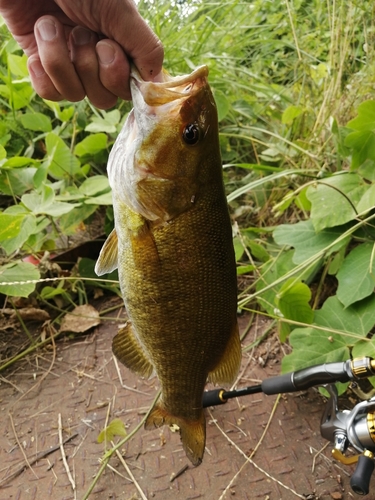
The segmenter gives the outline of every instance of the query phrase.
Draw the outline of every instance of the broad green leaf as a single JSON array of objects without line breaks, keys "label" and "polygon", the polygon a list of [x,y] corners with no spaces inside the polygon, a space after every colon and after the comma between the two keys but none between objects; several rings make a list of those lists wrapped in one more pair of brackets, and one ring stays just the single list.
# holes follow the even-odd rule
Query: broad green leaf
[{"label": "broad green leaf", "polygon": [[[287,372],[296,370],[316,364],[348,360],[350,356],[350,347],[354,346],[354,353],[357,342],[361,347],[366,336],[375,325],[375,293],[373,295],[355,304],[355,306],[344,307],[335,295],[327,299],[320,310],[315,311],[314,324],[326,329],[320,330],[313,327],[294,329],[290,335],[290,343],[293,348],[293,352],[282,360],[282,371]],[[341,334],[330,331],[330,329],[339,330]]]},{"label": "broad green leaf", "polygon": [[121,419],[116,418],[110,422],[110,423],[106,428],[101,431],[97,439],[98,443],[107,442],[111,442],[115,436],[125,437],[127,434],[124,424]]},{"label": "broad green leaf", "polygon": [[307,192],[307,196],[312,205],[311,210],[311,220],[317,233],[327,227],[338,226],[352,220],[356,217],[356,207],[368,187],[362,178],[356,173],[345,173],[334,175],[308,188]]},{"label": "broad green leaf", "polygon": [[44,286],[40,293],[40,294],[43,299],[48,300],[54,297],[59,295],[63,295],[67,293],[62,287],[57,287],[57,288],[49,286]]},{"label": "broad green leaf", "polygon": [[53,188],[45,185],[39,192],[33,192],[28,194],[24,194],[21,199],[22,203],[32,212],[36,214],[45,213],[45,209],[49,208],[55,200],[55,194]]},{"label": "broad green leaf", "polygon": [[[277,294],[283,285],[283,282],[276,284],[270,289],[263,292],[262,291],[265,287],[273,284],[277,280],[281,278],[294,268],[295,266],[292,259],[293,255],[293,250],[282,252],[277,258],[268,260],[260,269],[261,275],[256,287],[257,292],[261,292],[258,299],[263,308],[272,315],[275,315],[276,303],[276,298]],[[296,279],[304,280],[306,281],[316,271],[316,267],[315,267],[300,274]],[[316,265],[320,267],[320,262]]]},{"label": "broad green leaf", "polygon": [[79,188],[79,192],[80,192],[87,196],[93,196],[104,192],[110,190],[109,182],[107,177],[103,175],[96,175],[87,179],[81,184]]},{"label": "broad green leaf", "polygon": [[375,206],[375,184],[371,184],[369,188],[367,189],[358,203],[357,208],[358,213],[363,213],[367,211],[372,210]]},{"label": "broad green leaf", "polygon": [[7,157],[7,153],[4,147],[0,144],[0,161],[6,158]]},{"label": "broad green leaf", "polygon": [[337,296],[344,306],[346,307],[374,293],[375,285],[375,273],[374,250],[374,245],[369,243],[364,243],[355,247],[347,256],[343,262],[340,269],[337,274],[338,283]]},{"label": "broad green leaf", "polygon": [[[314,313],[309,303],[311,299],[311,292],[309,287],[304,283],[293,278],[289,278],[281,287],[276,297],[276,305],[280,311],[284,318],[309,324],[312,323],[314,317]],[[286,322],[281,322],[282,327],[280,333],[283,335],[280,335],[281,341],[285,341],[290,331],[290,327]]]},{"label": "broad green leaf", "polygon": [[75,145],[74,153],[79,157],[87,154],[94,155],[100,151],[107,148],[107,135],[103,133],[93,134],[89,135],[80,142]]},{"label": "broad green leaf", "polygon": [[60,121],[65,122],[69,121],[72,117],[75,111],[75,110],[74,106],[65,107],[65,108],[59,105],[59,103],[53,101],[45,100],[44,99],[44,103],[48,106],[54,111],[55,115]]},{"label": "broad green leaf", "polygon": [[[343,227],[325,229],[316,234],[311,220],[299,222],[295,224],[282,224],[275,229],[273,235],[274,239],[278,245],[285,245],[293,247],[295,249],[293,261],[296,265],[304,262],[311,257],[324,250],[342,235],[343,231]],[[350,236],[334,244],[329,250],[326,250],[327,255],[339,250],[341,247],[345,246],[350,239]]]},{"label": "broad green leaf", "polygon": [[[23,218],[20,229],[17,235],[12,238],[8,239],[2,239],[0,235],[0,238],[2,247],[8,256],[9,255],[18,250],[22,248],[23,245],[27,240],[36,230],[36,217],[32,214],[22,215]],[[1,214],[0,217],[0,228],[2,223],[1,220]]]},{"label": "broad green leaf", "polygon": [[356,131],[348,135],[345,140],[345,145],[353,149],[352,155],[351,170],[356,169],[364,163],[367,159],[375,160],[375,135],[374,131]]},{"label": "broad green leaf", "polygon": [[33,180],[36,170],[33,166],[28,168],[24,168],[10,169],[4,170],[0,172],[0,190],[5,194],[12,196],[19,196],[30,190],[34,187],[33,184]]},{"label": "broad green leaf", "polygon": [[224,93],[219,90],[215,90],[214,95],[215,100],[217,108],[218,116],[218,120],[219,122],[224,119],[227,115],[229,111],[230,107],[230,103],[227,97]]},{"label": "broad green leaf", "polygon": [[348,122],[347,127],[360,131],[370,131],[375,129],[375,100],[369,100],[361,103],[358,107],[358,116]]},{"label": "broad green leaf", "polygon": [[23,195],[21,199],[22,203],[31,211],[35,214],[43,214],[50,215],[54,217],[58,217],[71,211],[74,207],[79,206],[79,204],[75,204],[57,201],[55,199],[55,194],[53,188],[49,186],[45,186],[39,191]]},{"label": "broad green leaf", "polygon": [[27,63],[27,59],[26,55],[20,56],[13,54],[8,54],[7,61],[8,67],[13,75],[23,78],[24,77],[28,77]]},{"label": "broad green leaf", "polygon": [[80,162],[71,152],[69,148],[61,138],[52,132],[50,132],[46,137],[46,144],[48,159],[49,174],[57,179],[73,177],[80,169]]},{"label": "broad green leaf", "polygon": [[82,223],[84,221],[98,209],[98,205],[90,205],[82,204],[82,206],[74,208],[70,212],[66,214],[61,217],[59,222],[60,228],[63,231],[64,235],[70,235],[75,234],[76,230]]},{"label": "broad green leaf", "polygon": [[50,132],[52,130],[51,119],[47,115],[37,112],[33,113],[30,112],[23,114],[19,117],[24,128],[34,131]]},{"label": "broad green leaf", "polygon": [[304,111],[302,107],[293,105],[291,105],[285,109],[282,115],[282,123],[285,124],[290,124],[292,123],[294,119],[301,115]]},{"label": "broad green leaf", "polygon": [[40,274],[37,268],[32,264],[19,261],[4,266],[0,266],[0,293],[10,296],[27,297],[35,290],[36,283],[24,283],[28,281],[36,281],[40,279]]},{"label": "broad green leaf", "polygon": [[86,198],[84,201],[85,204],[107,205],[111,205],[113,204],[112,193],[110,190],[109,192],[93,197]]},{"label": "broad green leaf", "polygon": [[13,215],[5,213],[0,213],[0,240],[2,243],[7,240],[14,238],[18,235],[21,229],[22,223],[25,215]]},{"label": "broad green leaf", "polygon": [[2,165],[2,168],[8,168],[6,169],[13,168],[22,168],[27,166],[31,164],[36,164],[38,163],[34,160],[30,158],[21,156],[14,156],[10,158]]},{"label": "broad green leaf", "polygon": [[102,112],[104,117],[93,117],[91,122],[84,130],[91,132],[117,133],[117,125],[119,124],[121,116],[119,110],[116,109],[108,112]]}]

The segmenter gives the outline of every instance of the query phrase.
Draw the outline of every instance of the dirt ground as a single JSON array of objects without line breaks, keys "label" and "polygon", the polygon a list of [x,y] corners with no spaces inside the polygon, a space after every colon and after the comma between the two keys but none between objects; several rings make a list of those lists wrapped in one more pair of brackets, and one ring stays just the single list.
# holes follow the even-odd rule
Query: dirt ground
[{"label": "dirt ground", "polygon": [[[350,491],[349,480],[351,468],[337,463],[330,458],[331,448],[320,435],[319,425],[325,402],[315,389],[306,392],[277,396],[253,395],[230,400],[227,404],[207,410],[207,441],[203,464],[195,469],[190,465],[181,447],[179,436],[167,428],[145,431],[142,427],[111,460],[89,497],[90,500],[183,500],[198,499],[217,500],[234,498],[271,500],[300,498],[345,500],[357,497]],[[158,379],[142,380],[115,362],[111,350],[111,340],[118,328],[118,321],[104,321],[89,333],[71,338],[67,335],[56,343],[18,362],[0,376],[0,500],[82,500],[99,469],[105,448],[96,441],[100,432],[113,418],[122,419],[128,432],[133,430],[148,410],[157,392]],[[281,353],[276,335],[271,335],[255,348],[244,353],[242,369],[236,384],[238,388],[253,385],[267,377],[279,374]],[[243,341],[248,346],[263,334],[266,325],[258,320]],[[240,327],[244,329],[249,319],[240,317]],[[18,333],[8,328],[5,335],[11,338]]]}]

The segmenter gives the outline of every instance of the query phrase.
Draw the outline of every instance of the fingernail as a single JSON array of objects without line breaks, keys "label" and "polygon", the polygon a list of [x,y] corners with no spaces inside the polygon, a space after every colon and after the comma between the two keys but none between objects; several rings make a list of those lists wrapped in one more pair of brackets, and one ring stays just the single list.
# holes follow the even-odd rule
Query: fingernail
[{"label": "fingernail", "polygon": [[31,59],[33,60],[29,60],[29,65],[28,63],[29,71],[31,71],[35,77],[39,77],[46,73],[39,59]]},{"label": "fingernail", "polygon": [[43,41],[50,41],[54,39],[56,36],[57,32],[55,23],[53,21],[46,19],[39,21],[38,26],[38,30]]},{"label": "fingernail", "polygon": [[104,42],[101,42],[97,44],[96,48],[99,59],[101,64],[107,65],[113,62],[115,57],[115,52],[112,46],[111,45]]},{"label": "fingernail", "polygon": [[90,31],[86,29],[81,27],[77,27],[72,31],[72,35],[75,43],[77,45],[83,45],[88,44],[91,38],[91,33]]}]

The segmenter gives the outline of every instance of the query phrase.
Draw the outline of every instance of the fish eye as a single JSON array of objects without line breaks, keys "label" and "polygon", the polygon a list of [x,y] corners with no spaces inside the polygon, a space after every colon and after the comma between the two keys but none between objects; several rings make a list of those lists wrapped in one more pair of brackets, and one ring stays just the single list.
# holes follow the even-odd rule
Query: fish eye
[{"label": "fish eye", "polygon": [[185,143],[189,145],[193,145],[197,143],[198,142],[200,137],[200,133],[198,125],[195,123],[191,123],[186,126],[183,131],[183,139]]}]

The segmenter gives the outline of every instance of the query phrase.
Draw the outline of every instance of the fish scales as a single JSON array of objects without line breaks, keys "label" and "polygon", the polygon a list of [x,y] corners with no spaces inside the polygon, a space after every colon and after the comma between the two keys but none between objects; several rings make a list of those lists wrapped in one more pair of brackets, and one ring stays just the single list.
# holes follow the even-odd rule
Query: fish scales
[{"label": "fish scales", "polygon": [[160,84],[143,82],[134,68],[131,88],[134,108],[116,142],[109,160],[108,171],[113,194],[115,229],[102,249],[97,265],[98,275],[118,267],[122,294],[130,321],[113,340],[113,351],[121,362],[140,375],[149,376],[154,369],[162,386],[161,398],[146,421],[146,429],[167,424],[179,429],[184,450],[194,465],[201,463],[205,444],[205,420],[202,404],[203,391],[207,378],[219,383],[230,383],[238,372],[241,354],[236,315],[236,273],[231,226],[223,184],[216,109],[207,81],[207,68],[201,67],[191,74],[173,79],[167,75]]}]

